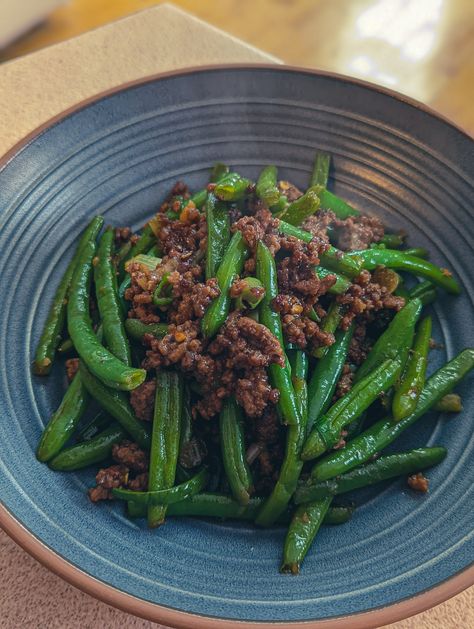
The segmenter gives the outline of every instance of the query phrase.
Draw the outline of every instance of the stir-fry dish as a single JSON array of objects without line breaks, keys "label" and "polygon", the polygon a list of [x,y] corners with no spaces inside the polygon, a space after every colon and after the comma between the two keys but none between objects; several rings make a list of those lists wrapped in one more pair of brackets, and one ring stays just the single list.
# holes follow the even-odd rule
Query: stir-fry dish
[{"label": "stir-fry dish", "polygon": [[216,163],[206,188],[193,194],[179,181],[139,235],[125,227],[104,229],[101,216],[94,217],[78,241],[77,249],[56,292],[32,365],[36,375],[48,375],[57,356],[64,356],[69,385],[61,403],[44,430],[36,455],[53,470],[70,471],[96,465],[96,485],[89,490],[90,501],[123,500],[129,517],[146,518],[150,527],[162,525],[167,517],[188,516],[252,521],[258,527],[287,526],[281,570],[296,575],[322,524],[342,524],[350,519],[355,506],[340,494],[404,475],[412,491],[427,492],[428,480],[421,471],[440,463],[447,453],[440,445],[384,454],[384,449],[430,409],[451,413],[462,410],[461,398],[452,390],[474,366],[474,349],[466,349],[427,378],[430,349],[436,348],[428,306],[437,298],[438,290],[457,296],[461,288],[449,271],[430,263],[426,249],[406,246],[404,234],[386,232],[379,217],[364,215],[327,189],[331,158],[319,153],[306,193],[286,181],[279,181],[275,166],[264,167],[256,183]]}]

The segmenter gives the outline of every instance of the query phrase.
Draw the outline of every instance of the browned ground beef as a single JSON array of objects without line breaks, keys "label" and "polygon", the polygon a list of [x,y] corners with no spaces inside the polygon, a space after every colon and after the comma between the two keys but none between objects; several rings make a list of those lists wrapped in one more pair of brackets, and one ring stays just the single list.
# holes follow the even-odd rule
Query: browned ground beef
[{"label": "browned ground beef", "polygon": [[148,488],[148,472],[143,472],[145,473],[138,474],[135,478],[128,481],[127,485],[127,489],[135,491],[146,491]]},{"label": "browned ground beef", "polygon": [[114,231],[115,240],[117,247],[129,241],[132,235],[131,227],[117,227]]},{"label": "browned ground beef", "polygon": [[427,478],[420,472],[419,473],[412,475],[408,477],[407,482],[410,488],[416,491],[426,493],[429,489],[429,482]]},{"label": "browned ground beef", "polygon": [[289,182],[284,180],[280,180],[278,184],[279,191],[284,195],[285,195],[290,203],[298,198],[303,194],[301,190],[299,190],[296,186]]},{"label": "browned ground beef", "polygon": [[100,469],[96,476],[96,487],[89,489],[89,497],[92,502],[96,502],[100,500],[108,499],[112,499],[112,489],[124,486],[127,484],[129,471],[125,465],[113,465],[104,469]]},{"label": "browned ground beef", "polygon": [[405,298],[395,296],[388,292],[386,288],[372,282],[370,271],[362,271],[346,293],[337,297],[337,302],[345,307],[345,312],[342,319],[341,326],[343,329],[347,329],[355,318],[358,317],[367,320],[373,312],[384,310],[390,310],[399,311],[405,304]]},{"label": "browned ground beef", "polygon": [[181,324],[194,319],[199,319],[203,317],[206,310],[212,300],[219,296],[220,292],[216,278],[211,278],[204,283],[196,282],[196,277],[200,277],[198,273],[190,270],[180,274],[177,270],[170,274],[169,281],[172,286],[172,295],[176,302],[170,314],[169,318],[170,322],[177,324]]},{"label": "browned ground beef", "polygon": [[355,326],[349,349],[348,356],[350,362],[355,365],[358,366],[362,364],[371,348],[370,340],[367,337],[366,325],[360,323]]},{"label": "browned ground beef", "polygon": [[335,214],[331,211],[320,211],[306,219],[303,223],[302,227],[314,235],[323,238],[328,238],[328,229],[336,219]]},{"label": "browned ground beef", "polygon": [[147,421],[152,421],[154,400],[156,385],[156,379],[145,381],[146,382],[130,392],[130,401],[137,417],[142,420]]},{"label": "browned ground beef", "polygon": [[[244,411],[246,444],[252,446],[256,455],[252,466],[257,494],[268,494],[276,481],[284,454],[286,430],[277,414],[278,391],[269,382],[268,367],[272,364],[283,365],[284,356],[278,340],[246,311],[231,311],[225,323],[213,339],[205,339],[201,333],[201,320],[210,303],[220,294],[217,279],[204,277],[207,231],[205,212],[191,201],[189,191],[184,183],[178,181],[152,222],[162,260],[154,271],[134,261],[127,266],[132,280],[125,297],[131,302],[128,316],[146,323],[168,322],[168,333],[161,339],[146,334],[143,343],[146,353],[142,366],[148,371],[148,380],[129,395],[136,417],[144,421],[152,420],[157,369],[178,369],[199,393],[192,395],[195,446],[199,448],[199,460],[205,460],[219,449],[218,415],[226,398],[233,395]],[[314,236],[309,244],[279,233],[279,220],[252,194],[245,202],[233,205],[230,211],[232,231],[240,231],[249,250],[249,257],[240,276],[235,278],[230,291],[232,299],[241,294],[246,276],[255,275],[255,256],[258,243],[262,241],[269,248],[276,261],[279,292],[271,307],[280,314],[284,340],[310,352],[318,347],[332,345],[335,336],[323,330],[316,318],[323,319],[332,300],[336,299],[343,311],[340,327],[346,330],[354,321],[355,325],[347,361],[336,388],[334,401],[346,394],[352,386],[354,369],[363,362],[373,343],[374,326],[381,321],[385,324],[404,304],[404,299],[393,295],[376,281],[380,274],[364,271],[354,280],[346,293],[335,297],[328,294],[336,279],[334,274],[320,280],[313,271],[331,242],[343,249],[364,249],[383,238],[384,229],[378,218],[361,216],[340,220],[330,211],[321,211],[304,221],[303,227]],[[144,490],[147,486],[148,457],[136,444],[126,441],[113,448],[114,465],[99,471],[96,487],[90,490],[90,498],[94,501],[110,498],[113,486]],[[172,298],[171,304],[159,307],[153,303],[153,293],[162,278],[167,278],[166,294]],[[290,183],[281,181],[278,186],[291,203],[303,193]],[[116,232],[117,243],[124,242],[131,238],[128,228]],[[337,447],[344,446],[344,433]]]},{"label": "browned ground beef", "polygon": [[255,488],[258,494],[269,494],[277,478],[284,451],[284,444],[285,430],[280,421],[274,407],[267,407],[262,415],[258,418],[254,420],[250,426],[251,441],[260,446],[260,452],[254,464],[254,470]]},{"label": "browned ground beef", "polygon": [[344,220],[336,219],[332,223],[336,240],[336,245],[343,250],[357,250],[366,249],[372,243],[380,241],[384,235],[384,228],[382,222],[377,217],[361,215],[362,216],[352,216]]},{"label": "browned ground beef", "polygon": [[66,373],[69,382],[71,382],[74,377],[76,374],[79,368],[79,358],[72,358],[65,361]]},{"label": "browned ground beef", "polygon": [[354,374],[351,368],[350,364],[346,363],[343,368],[340,378],[337,384],[333,400],[335,401],[345,395],[351,390],[353,378]]},{"label": "browned ground beef", "polygon": [[[112,489],[122,487],[133,490],[142,491],[146,490],[148,485],[148,467],[149,463],[147,454],[135,443],[130,441],[124,441],[119,444],[114,445],[112,451],[112,457],[116,463],[106,468],[100,469],[96,476],[96,486],[89,490],[89,497],[92,502],[97,502],[103,500],[113,499]],[[134,474],[133,478],[130,474]]]},{"label": "browned ground beef", "polygon": [[112,449],[112,457],[117,463],[122,464],[131,470],[138,472],[145,472],[148,468],[148,456],[136,443],[126,440],[119,444],[115,444]]}]

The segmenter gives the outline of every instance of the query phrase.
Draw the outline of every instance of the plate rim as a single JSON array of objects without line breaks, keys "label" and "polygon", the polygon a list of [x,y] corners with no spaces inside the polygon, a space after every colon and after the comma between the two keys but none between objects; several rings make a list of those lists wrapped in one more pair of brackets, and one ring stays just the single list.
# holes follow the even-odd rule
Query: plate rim
[{"label": "plate rim", "polygon": [[[127,593],[96,578],[69,562],[30,531],[12,514],[0,500],[0,527],[23,549],[47,568],[67,582],[93,597],[130,614],[180,629],[185,629],[191,626],[197,629],[265,629],[272,626],[289,626],[293,629],[368,629],[390,624],[425,611],[449,599],[474,584],[474,563],[433,587],[394,603],[370,610],[326,619],[302,621],[265,621],[259,622],[224,619],[190,613],[148,601]],[[84,99],[53,116],[38,126],[11,147],[0,159],[0,171],[35,139],[47,130],[71,115],[96,102],[120,92],[142,85],[177,76],[213,71],[232,70],[266,70],[290,72],[338,80],[378,92],[421,111],[451,127],[469,140],[474,142],[474,135],[442,114],[419,101],[394,90],[360,79],[329,71],[275,63],[231,63],[195,66],[160,72],[122,83]]]}]

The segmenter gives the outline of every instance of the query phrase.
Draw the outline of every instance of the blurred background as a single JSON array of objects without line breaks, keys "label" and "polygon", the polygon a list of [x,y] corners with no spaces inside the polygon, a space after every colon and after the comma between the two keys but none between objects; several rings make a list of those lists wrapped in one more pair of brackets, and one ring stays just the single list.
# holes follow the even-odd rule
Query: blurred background
[{"label": "blurred background", "polygon": [[[360,77],[401,91],[431,105],[460,124],[474,131],[474,108],[470,105],[474,94],[474,0],[317,0],[175,0],[174,4],[250,43],[281,58],[286,63],[320,68]],[[30,29],[16,41],[0,50],[0,63],[79,34],[158,3],[153,0],[0,0],[0,42],[6,42],[23,29]],[[36,28],[31,24],[49,9],[59,4]]]},{"label": "blurred background", "polygon": [[[280,58],[286,63],[323,69],[359,77],[400,91],[428,104],[470,131],[474,131],[474,0],[331,0],[175,0],[174,4],[204,20]],[[77,35],[140,10],[159,4],[156,0],[0,0],[0,63]],[[22,30],[26,32],[12,41]]]}]

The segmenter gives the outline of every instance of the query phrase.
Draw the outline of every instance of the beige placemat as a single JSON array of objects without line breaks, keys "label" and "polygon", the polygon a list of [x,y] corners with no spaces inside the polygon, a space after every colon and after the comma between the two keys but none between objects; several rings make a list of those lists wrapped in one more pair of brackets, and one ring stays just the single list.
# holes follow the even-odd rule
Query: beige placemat
[{"label": "beige placemat", "polygon": [[[0,156],[29,132],[53,116],[80,101],[119,84],[158,72],[189,66],[230,62],[278,62],[278,60],[168,5],[163,5],[134,15],[76,38],[0,66]],[[0,628],[5,629],[81,629],[150,628],[158,625],[131,616],[99,602],[64,582],[31,558],[0,531]],[[391,629],[466,629],[474,627],[474,587],[462,594],[431,610],[407,620],[390,625]]]},{"label": "beige placemat", "polygon": [[45,48],[40,51],[0,65],[0,156],[37,126],[76,103],[112,87],[153,74],[185,67],[219,63],[248,62],[280,62],[276,58],[263,52],[168,4],[164,4],[112,23],[65,42]]}]

